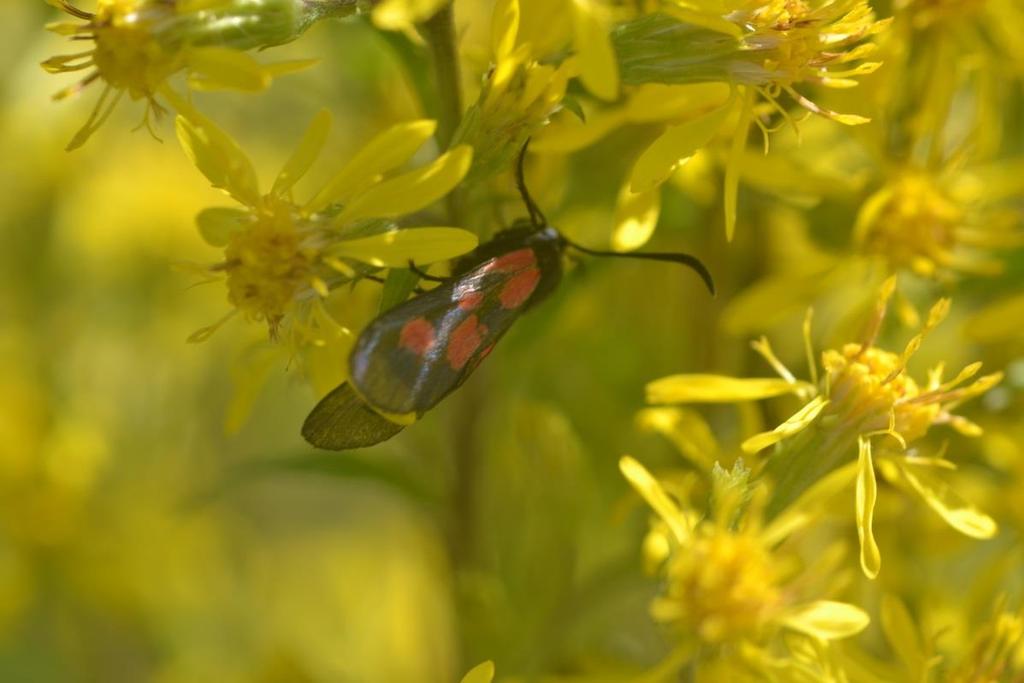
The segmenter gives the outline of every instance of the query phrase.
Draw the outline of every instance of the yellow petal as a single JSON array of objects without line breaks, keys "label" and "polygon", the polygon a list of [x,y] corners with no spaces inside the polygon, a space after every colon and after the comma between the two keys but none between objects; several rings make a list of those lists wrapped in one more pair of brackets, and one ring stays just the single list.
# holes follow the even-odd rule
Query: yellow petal
[{"label": "yellow petal", "polygon": [[225,190],[239,201],[250,206],[255,205],[259,200],[259,195],[256,172],[249,159],[233,139],[207,119],[198,118],[195,122],[180,115],[176,119],[176,128],[177,136],[186,154],[214,187]]},{"label": "yellow petal", "polygon": [[735,378],[719,375],[697,374],[680,374],[666,377],[649,383],[646,387],[646,398],[648,403],[720,402],[725,403],[763,399],[797,392],[809,385],[802,383],[790,383],[783,379],[767,378]]},{"label": "yellow petal", "polygon": [[663,11],[685,23],[701,27],[736,38],[742,37],[743,32],[737,24],[721,17],[712,11],[696,11],[668,3],[661,7]]},{"label": "yellow petal", "polygon": [[425,227],[395,230],[368,237],[337,242],[328,251],[330,256],[354,259],[379,267],[407,267],[410,259],[419,265],[453,258],[468,252],[477,247],[478,239],[476,235],[463,229],[450,227]]},{"label": "yellow petal", "polygon": [[518,0],[496,0],[492,14],[491,34],[492,48],[495,62],[499,62],[507,57],[514,49],[520,21],[520,8]]},{"label": "yellow petal", "polygon": [[377,135],[350,160],[304,208],[314,214],[334,202],[344,202],[378,180],[380,175],[397,168],[408,162],[413,155],[436,131],[436,122],[432,120],[415,120],[396,125]]},{"label": "yellow petal", "polygon": [[865,629],[871,621],[868,614],[856,606],[846,603],[827,601],[816,601],[806,605],[795,608],[783,617],[782,623],[795,630],[825,641],[852,636]]},{"label": "yellow petal", "polygon": [[430,18],[446,5],[451,0],[384,0],[375,6],[372,15],[373,23],[379,28],[387,30],[398,30],[407,31],[414,30],[414,25]]},{"label": "yellow petal", "polygon": [[187,54],[188,65],[192,72],[189,78],[189,87],[196,90],[216,90],[225,89],[255,92],[266,89],[272,83],[272,77],[259,62],[245,52],[223,47],[197,47],[188,49]]},{"label": "yellow petal", "polygon": [[589,147],[626,121],[626,110],[620,108],[596,111],[592,113],[588,112],[586,121],[580,121],[573,113],[565,113],[555,118],[552,123],[540,130],[533,138],[530,146],[532,151],[545,152],[566,153]]},{"label": "yellow petal", "polygon": [[922,473],[916,474],[903,465],[898,465],[900,474],[915,492],[945,521],[956,530],[972,538],[983,539],[992,538],[999,529],[994,520],[963,500],[946,484],[926,476]]},{"label": "yellow petal", "polygon": [[881,559],[879,550],[873,534],[873,515],[877,494],[877,486],[872,459],[870,440],[861,438],[859,444],[858,471],[856,489],[856,521],[860,546],[860,561],[863,572],[870,579],[876,578],[880,569]]},{"label": "yellow petal", "polygon": [[489,660],[476,666],[472,669],[462,678],[461,683],[491,683],[495,673],[494,663]]},{"label": "yellow petal", "polygon": [[692,120],[716,110],[729,102],[733,94],[731,89],[726,83],[705,83],[674,85],[655,83],[646,83],[631,90],[625,111],[629,121],[635,123],[675,123]]},{"label": "yellow petal", "polygon": [[609,29],[597,14],[591,0],[573,0],[574,48],[579,59],[580,71],[580,79],[591,93],[603,100],[613,100],[619,95],[619,77],[616,57],[609,35]]},{"label": "yellow petal", "polygon": [[663,519],[678,542],[683,543],[691,539],[691,531],[681,510],[644,466],[630,456],[622,456],[619,462],[620,470],[633,487],[659,516]]},{"label": "yellow petal", "polygon": [[784,422],[771,431],[755,435],[744,441],[741,446],[742,450],[747,453],[756,453],[804,429],[817,418],[829,401],[819,395],[810,401]]},{"label": "yellow petal", "polygon": [[706,145],[721,126],[731,108],[723,106],[695,119],[670,127],[642,153],[633,168],[630,180],[630,186],[634,192],[643,192],[659,185],[668,179],[677,168],[684,163],[698,150]]},{"label": "yellow petal", "polygon": [[671,441],[679,449],[680,453],[702,469],[709,473],[718,458],[719,448],[709,425],[699,413],[690,409],[674,407],[657,407],[642,409],[637,415],[636,422],[641,429],[655,431]]},{"label": "yellow petal", "polygon": [[349,202],[335,220],[336,225],[365,218],[383,218],[399,216],[429,206],[452,190],[462,179],[470,167],[473,154],[472,146],[460,145],[447,152],[430,164],[374,185]]},{"label": "yellow petal", "polygon": [[213,207],[202,210],[195,218],[200,235],[210,246],[223,247],[227,245],[232,235],[244,229],[250,223],[250,214],[244,210],[222,207]]},{"label": "yellow petal", "polygon": [[315,115],[298,146],[284,166],[275,181],[272,192],[279,195],[293,187],[295,183],[305,175],[316,160],[323,148],[331,127],[332,119],[330,112],[323,108]]},{"label": "yellow petal", "polygon": [[882,629],[885,634],[893,652],[904,662],[910,671],[912,680],[920,680],[920,673],[926,664],[926,657],[925,650],[912,616],[904,603],[895,595],[887,593],[882,595],[880,610],[880,618]]},{"label": "yellow petal", "polygon": [[754,89],[747,87],[735,132],[726,164],[723,193],[726,240],[731,242],[734,235],[737,216],[737,206],[740,165],[746,143],[747,134],[752,118],[754,95]]},{"label": "yellow petal", "polygon": [[617,251],[631,251],[644,245],[650,238],[657,224],[660,211],[660,188],[653,188],[644,192],[635,193],[630,191],[628,183],[621,188],[616,208],[615,226],[612,238],[612,248]]}]

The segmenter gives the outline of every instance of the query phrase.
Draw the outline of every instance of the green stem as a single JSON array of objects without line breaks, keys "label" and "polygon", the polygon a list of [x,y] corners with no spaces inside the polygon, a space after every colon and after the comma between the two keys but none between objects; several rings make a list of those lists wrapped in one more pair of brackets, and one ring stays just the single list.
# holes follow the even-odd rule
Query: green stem
[{"label": "green stem", "polygon": [[773,495],[765,511],[766,520],[771,520],[793,503],[812,485],[847,461],[854,446],[856,432],[836,428],[830,429],[815,424],[784,443],[782,448],[771,456],[765,468],[765,474],[774,481]]},{"label": "green stem", "polygon": [[438,126],[436,136],[439,146],[443,149],[447,149],[461,120],[462,110],[462,98],[458,56],[456,46],[453,5],[448,4],[420,27],[428,45],[432,61],[438,105]]}]

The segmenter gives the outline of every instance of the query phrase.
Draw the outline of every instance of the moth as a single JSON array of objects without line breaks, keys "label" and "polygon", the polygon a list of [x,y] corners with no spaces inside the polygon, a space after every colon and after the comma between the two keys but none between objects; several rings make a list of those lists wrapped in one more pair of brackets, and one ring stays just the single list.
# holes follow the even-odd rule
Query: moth
[{"label": "moth", "polygon": [[713,295],[715,286],[708,270],[698,258],[684,253],[623,253],[591,250],[571,242],[547,221],[525,187],[523,169],[525,146],[516,165],[517,185],[530,218],[519,221],[456,262],[449,278],[433,278],[421,272],[423,278],[439,280],[439,285],[384,312],[365,327],[349,356],[349,379],[324,397],[313,409],[302,426],[302,435],[312,446],[333,451],[368,447],[391,438],[463,384],[518,318],[551,294],[562,278],[562,257],[568,249],[595,256],[626,257],[678,263],[693,269]]}]

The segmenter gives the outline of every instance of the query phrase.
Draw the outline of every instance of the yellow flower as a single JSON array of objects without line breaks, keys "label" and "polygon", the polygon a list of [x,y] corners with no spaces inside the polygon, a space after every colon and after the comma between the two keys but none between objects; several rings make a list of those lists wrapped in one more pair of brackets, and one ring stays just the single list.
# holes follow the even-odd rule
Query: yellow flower
[{"label": "yellow flower", "polygon": [[[795,570],[794,557],[780,547],[796,527],[789,523],[763,525],[764,488],[748,488],[749,471],[740,462],[728,473],[717,467],[713,477],[712,504],[707,517],[686,504],[686,494],[675,495],[636,460],[626,455],[620,461],[621,472],[657,515],[644,546],[649,564],[657,569],[664,580],[664,589],[651,605],[651,615],[658,621],[673,625],[684,641],[677,653],[677,668],[696,657],[712,659],[736,657],[749,668],[774,669],[787,667],[772,653],[781,634],[825,642],[855,635],[869,624],[868,614],[851,604],[826,600],[803,600],[800,595],[807,592],[807,577]],[[666,678],[672,673],[661,670]]]},{"label": "yellow flower", "polygon": [[188,87],[199,90],[230,89],[253,92],[267,88],[274,76],[307,67],[312,61],[296,61],[262,65],[241,50],[273,46],[295,39],[314,21],[324,16],[343,16],[356,11],[352,0],[321,0],[309,4],[287,0],[99,0],[95,13],[79,9],[66,0],[47,1],[83,23],[66,22],[49,24],[48,29],[77,41],[92,42],[91,49],[48,59],[41,64],[49,73],[87,72],[81,81],[56,93],[55,100],[76,94],[92,83],[102,81],[104,88],[89,118],[68,145],[69,151],[82,145],[104,123],[126,92],[132,100],[146,99],[144,125],[150,125],[150,113],[159,114],[164,110],[156,97],[169,94],[169,78],[181,71],[189,73]]},{"label": "yellow flower", "polygon": [[492,15],[491,48],[493,62],[477,100],[466,112],[454,136],[454,144],[471,144],[474,150],[473,176],[478,179],[488,177],[507,168],[529,137],[560,108],[569,80],[577,71],[575,59],[564,60],[560,66],[539,63],[539,56],[528,42],[517,44],[520,20],[519,0],[502,0],[496,4]]},{"label": "yellow flower", "polygon": [[724,192],[726,237],[731,240],[734,231],[740,166],[751,122],[761,128],[766,150],[773,117],[796,127],[796,121],[781,101],[784,96],[807,111],[847,125],[865,124],[869,119],[859,115],[842,114],[820,106],[796,89],[797,85],[810,84],[833,88],[849,88],[857,85],[856,77],[874,72],[882,63],[864,60],[877,46],[867,40],[887,27],[888,20],[877,21],[866,0],[842,0],[838,2],[791,0],[667,3],[664,13],[644,16],[617,29],[614,38],[625,84],[658,83],[680,85],[713,82],[729,83],[732,89],[729,98],[704,100],[713,108],[696,110],[691,102],[665,119],[668,128],[639,156],[629,185],[633,192],[646,192],[659,185],[724,128],[732,138],[727,156]]},{"label": "yellow flower", "polygon": [[431,206],[460,182],[471,165],[472,151],[468,146],[456,146],[429,164],[394,175],[432,135],[437,125],[429,119],[395,125],[375,137],[307,202],[296,202],[291,188],[304,176],[322,151],[332,122],[328,111],[318,113],[267,194],[259,191],[254,166],[232,138],[193,110],[177,119],[178,138],[189,157],[214,186],[224,190],[245,208],[208,208],[197,217],[200,232],[209,244],[224,249],[224,260],[205,271],[206,276],[225,277],[233,311],[215,325],[201,329],[190,340],[203,341],[236,312],[268,325],[271,338],[283,338],[292,348],[333,346],[350,343],[351,332],[337,323],[324,305],[336,290],[382,268],[405,268],[409,262],[426,263],[453,258],[476,247],[477,236],[453,227],[398,228],[393,220]]},{"label": "yellow flower", "polygon": [[[854,230],[854,239],[860,248],[887,261],[891,272],[901,268],[908,268],[923,276],[941,276],[958,271],[974,274],[993,275],[1002,271],[1002,263],[991,258],[984,250],[1017,246],[1023,242],[1024,235],[1018,231],[1020,220],[1018,212],[1009,209],[1000,210],[996,204],[1001,197],[1000,178],[1013,173],[1019,164],[997,164],[987,169],[961,170],[952,165],[944,173],[934,174],[912,169],[901,169],[895,172],[885,185],[863,202]],[[986,177],[996,184],[986,184]]]},{"label": "yellow flower", "polygon": [[922,681],[940,680],[949,683],[993,683],[1017,681],[1024,672],[1024,617],[1020,610],[1009,610],[1005,597],[996,598],[987,617],[983,617],[979,624],[975,610],[962,606],[946,614],[927,600],[920,603],[921,613],[914,614],[901,597],[888,593],[882,595],[880,608],[882,630],[890,650],[895,656],[895,662],[877,660],[877,653],[857,652],[857,659],[870,663],[871,674],[864,677],[865,683],[880,683],[893,680]]},{"label": "yellow flower", "polygon": [[[925,435],[933,424],[947,424],[968,437],[982,433],[979,426],[952,411],[963,402],[989,390],[1002,379],[1002,372],[985,375],[966,385],[981,369],[981,362],[967,365],[952,380],[943,380],[943,363],[932,369],[923,385],[908,375],[907,364],[929,332],[945,318],[951,302],[944,298],[933,306],[921,330],[897,353],[874,346],[895,286],[895,277],[886,280],[863,341],[824,351],[819,375],[810,340],[810,314],[805,321],[804,332],[811,382],[799,381],[777,358],[764,337],[752,345],[779,374],[780,379],[741,379],[712,375],[676,375],[652,382],[646,389],[649,403],[739,402],[792,394],[804,401],[801,408],[774,429],[751,436],[742,443],[743,451],[753,454],[780,443],[780,447],[766,463],[765,472],[776,484],[767,512],[773,517],[816,481],[833,472],[845,472],[856,479],[856,519],[861,540],[861,566],[869,578],[877,575],[881,559],[873,537],[872,522],[876,491],[875,466],[891,482],[914,493],[956,530],[976,538],[989,538],[996,533],[995,521],[963,502],[928,470],[956,467],[942,456],[926,457],[907,446]],[[858,454],[856,468],[843,469],[856,446]],[[874,453],[874,440],[880,438],[880,452]]]}]

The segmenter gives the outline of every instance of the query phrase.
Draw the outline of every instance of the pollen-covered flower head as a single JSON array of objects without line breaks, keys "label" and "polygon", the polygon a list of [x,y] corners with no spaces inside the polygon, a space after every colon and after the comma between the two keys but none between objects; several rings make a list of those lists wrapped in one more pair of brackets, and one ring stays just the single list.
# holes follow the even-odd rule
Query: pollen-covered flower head
[{"label": "pollen-covered flower head", "polygon": [[[425,166],[394,175],[432,135],[437,125],[428,119],[396,125],[374,138],[308,202],[296,202],[292,189],[317,159],[329,133],[331,118],[325,110],[316,116],[269,192],[260,192],[252,163],[233,139],[194,110],[177,118],[179,140],[192,160],[213,185],[226,191],[245,208],[208,208],[197,217],[201,234],[211,245],[224,248],[224,259],[207,272],[225,278],[233,311],[267,324],[274,339],[285,331],[287,340],[297,345],[322,345],[338,327],[320,303],[335,289],[385,267],[406,267],[410,261],[425,263],[452,258],[476,247],[477,237],[461,229],[444,227],[398,229],[394,220],[433,204],[458,184],[469,168],[473,151],[467,146],[456,147]],[[206,339],[221,323],[198,331],[192,340]]]},{"label": "pollen-covered flower head", "polygon": [[1012,181],[1017,164],[996,162],[987,168],[958,168],[958,164],[951,164],[937,173],[911,168],[896,171],[884,185],[863,202],[854,227],[854,241],[865,252],[885,260],[890,270],[909,269],[925,277],[948,278],[957,273],[994,276],[1002,271],[1002,262],[993,256],[993,250],[1005,249],[1020,245],[1024,240],[1018,211],[1003,206],[1003,199],[1014,195],[1016,182]]},{"label": "pollen-covered flower head", "polygon": [[648,562],[664,580],[663,592],[651,603],[651,614],[657,621],[672,625],[682,637],[711,648],[730,646],[756,666],[780,631],[802,634],[825,641],[852,636],[868,625],[868,615],[852,605],[825,600],[808,600],[808,589],[789,554],[779,548],[795,527],[782,525],[764,525],[762,515],[765,489],[749,484],[750,471],[739,461],[729,473],[717,466],[712,475],[712,502],[706,516],[689,505],[688,496],[669,484],[663,484],[635,459],[627,456],[620,460],[621,472],[657,515],[644,545]]},{"label": "pollen-covered flower head", "polygon": [[[767,509],[770,517],[780,513],[817,480],[839,471],[857,479],[857,520],[861,541],[861,564],[866,574],[875,577],[881,560],[871,530],[876,491],[875,462],[890,481],[914,493],[954,528],[974,538],[990,538],[996,531],[995,523],[921,468],[947,468],[952,464],[943,457],[922,457],[913,446],[935,425],[948,424],[965,436],[979,436],[981,427],[952,411],[962,403],[989,390],[1003,378],[999,372],[976,378],[982,363],[965,365],[951,380],[944,380],[945,366],[940,363],[930,371],[924,383],[909,376],[907,364],[929,334],[947,316],[951,301],[942,298],[933,306],[919,332],[898,353],[875,345],[897,282],[894,277],[886,280],[861,341],[822,352],[820,370],[810,342],[811,316],[805,320],[804,333],[811,381],[800,381],[779,361],[765,337],[752,345],[781,377],[777,379],[740,379],[710,375],[677,375],[652,382],[646,389],[649,403],[709,402],[739,402],[791,394],[798,396],[804,405],[774,429],[747,437],[741,448],[750,455],[775,446],[776,452],[767,460],[765,472],[777,483]],[[843,470],[856,453],[856,466]],[[874,440],[878,440],[880,453],[874,453]]]},{"label": "pollen-covered flower head", "polygon": [[734,0],[725,2],[665,2],[662,13],[644,16],[616,30],[616,43],[623,66],[623,81],[634,84],[652,82],[684,84],[705,81],[723,81],[754,88],[772,105],[783,92],[808,111],[849,124],[863,123],[868,119],[858,116],[840,114],[818,106],[793,86],[809,84],[843,89],[857,85],[856,77],[873,72],[881,63],[863,60],[876,48],[868,39],[885,28],[889,21],[878,21],[866,0]]},{"label": "pollen-covered flower head", "polygon": [[189,73],[189,87],[196,89],[229,89],[255,92],[266,88],[274,76],[311,65],[307,60],[264,66],[241,51],[280,44],[295,39],[314,21],[322,16],[348,14],[355,10],[354,4],[337,0],[319,0],[309,3],[292,0],[98,0],[95,11],[82,10],[67,0],[47,0],[80,22],[53,22],[47,28],[82,45],[92,45],[88,49],[48,59],[41,64],[50,73],[86,72],[79,82],[58,92],[54,99],[63,99],[98,81],[105,86],[85,126],[76,135],[67,148],[78,148],[104,123],[126,92],[132,100],[146,100],[146,124],[151,112],[162,112],[157,96],[172,100],[168,80],[181,71]]},{"label": "pollen-covered flower head", "polygon": [[465,114],[454,136],[454,142],[473,145],[475,153],[473,177],[486,178],[506,168],[525,143],[561,106],[569,81],[578,71],[576,59],[564,60],[560,65],[542,64],[532,45],[519,42],[520,9],[518,0],[504,0],[496,3],[492,18],[491,43],[491,65],[485,77],[477,100]]}]

